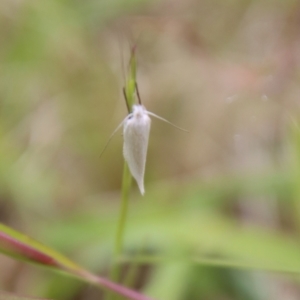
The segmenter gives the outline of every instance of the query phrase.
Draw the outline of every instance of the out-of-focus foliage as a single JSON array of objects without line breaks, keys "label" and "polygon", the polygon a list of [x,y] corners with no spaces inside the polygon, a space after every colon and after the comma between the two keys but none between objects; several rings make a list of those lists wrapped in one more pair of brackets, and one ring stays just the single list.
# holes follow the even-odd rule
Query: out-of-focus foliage
[{"label": "out-of-focus foliage", "polygon": [[[300,143],[299,26],[300,6],[298,1],[182,0],[177,1],[43,0],[0,0],[0,220],[58,250],[84,266],[104,276],[108,276],[118,213],[123,162],[121,137],[118,133],[100,159],[99,155],[110,134],[127,113],[122,94],[123,79],[122,60],[128,65],[130,45],[137,44],[137,78],[142,99],[147,109],[190,131],[186,134],[153,119],[145,179],[146,195],[142,199],[134,184],[126,233],[126,252],[122,258],[124,264],[123,281],[150,296],[165,300],[214,299],[300,299],[297,277],[300,271],[300,244],[298,239],[300,222]],[[24,265],[0,256],[0,288],[7,291],[44,298],[65,299],[101,299],[99,292],[72,279],[31,266]]]},{"label": "out-of-focus foliage", "polygon": [[[58,252],[19,232],[12,229],[0,223],[0,252],[6,255],[21,261],[30,262],[40,266],[47,267],[57,272],[64,272],[64,274],[80,280],[89,284],[92,284],[102,289],[105,288],[116,296],[121,296],[131,300],[151,300],[150,298],[116,283],[99,276],[93,274],[83,268],[70,260]],[[0,299],[11,299],[11,296],[6,293],[0,293]],[[15,295],[16,299],[22,299],[22,296]],[[25,300],[29,298],[24,298]]]}]

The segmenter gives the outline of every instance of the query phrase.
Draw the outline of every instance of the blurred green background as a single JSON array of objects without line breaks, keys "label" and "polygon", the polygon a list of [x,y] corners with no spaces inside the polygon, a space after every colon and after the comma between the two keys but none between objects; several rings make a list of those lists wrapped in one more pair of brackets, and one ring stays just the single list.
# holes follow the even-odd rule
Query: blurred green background
[{"label": "blurred green background", "polygon": [[[300,129],[299,121],[300,97],[299,73],[300,55],[300,2],[293,0],[282,1],[228,0],[126,0],[0,0],[0,221],[23,232],[60,251],[87,268],[108,277],[119,209],[123,162],[121,133],[117,134],[101,158],[99,156],[109,136],[127,113],[122,93],[124,82],[122,63],[128,65],[130,46],[137,42],[138,82],[143,102],[147,109],[187,129],[189,133],[179,131],[157,120],[153,119],[145,178],[146,195],[141,197],[134,182],[126,231],[123,276],[128,285],[159,300],[210,299],[214,300],[241,299],[300,299],[299,273],[300,269]],[[103,298],[101,291],[56,273],[19,262],[0,255],[0,289],[21,294],[58,299],[94,300]]]}]

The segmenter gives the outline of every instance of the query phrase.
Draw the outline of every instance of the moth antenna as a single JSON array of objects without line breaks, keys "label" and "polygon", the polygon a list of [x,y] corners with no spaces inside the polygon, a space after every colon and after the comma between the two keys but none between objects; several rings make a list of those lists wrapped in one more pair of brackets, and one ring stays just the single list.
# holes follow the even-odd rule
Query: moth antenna
[{"label": "moth antenna", "polygon": [[167,120],[151,112],[147,111],[147,114],[152,116],[160,120],[165,122],[174,127],[180,130],[186,132],[190,132],[187,130],[179,127]]},{"label": "moth antenna", "polygon": [[137,82],[135,82],[135,87],[138,100],[139,104],[142,105],[141,99],[138,87]]},{"label": "moth antenna", "polygon": [[122,88],[124,89],[122,89],[126,104],[128,111],[129,115],[131,113],[127,98],[125,87]]},{"label": "moth antenna", "polygon": [[130,114],[126,116],[126,118],[124,118],[124,119],[117,127],[110,136],[106,144],[101,152],[99,156],[100,159],[101,157],[108,146],[113,137],[122,126],[125,121],[128,117],[130,117],[133,115],[131,114]]}]

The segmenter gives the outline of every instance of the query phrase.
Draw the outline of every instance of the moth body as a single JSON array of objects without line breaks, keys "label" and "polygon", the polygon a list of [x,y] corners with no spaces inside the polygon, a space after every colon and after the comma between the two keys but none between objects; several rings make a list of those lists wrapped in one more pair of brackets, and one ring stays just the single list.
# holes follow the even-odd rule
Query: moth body
[{"label": "moth body", "polygon": [[141,105],[134,105],[132,111],[128,116],[124,123],[123,133],[124,137],[123,154],[126,161],[129,167],[130,172],[135,179],[138,185],[140,191],[143,196],[144,192],[144,179],[146,160],[148,146],[149,136],[151,124],[151,120],[145,107]]},{"label": "moth body", "polygon": [[187,131],[173,124],[167,120],[151,112],[147,111],[145,107],[141,104],[137,104],[132,106],[132,112],[128,114],[126,118],[121,122],[113,132],[108,140],[108,141],[100,155],[101,156],[104,151],[112,138],[119,129],[123,126],[123,136],[124,140],[123,147],[123,152],[124,158],[128,165],[130,171],[137,183],[140,191],[143,196],[144,192],[144,179],[146,160],[148,145],[151,123],[150,116],[154,117],[171,125],[178,129],[185,131]]}]

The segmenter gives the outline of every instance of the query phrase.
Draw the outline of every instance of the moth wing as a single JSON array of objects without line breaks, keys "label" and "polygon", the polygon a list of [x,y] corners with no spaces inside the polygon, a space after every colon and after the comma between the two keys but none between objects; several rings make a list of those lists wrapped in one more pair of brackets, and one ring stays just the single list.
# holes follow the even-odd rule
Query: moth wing
[{"label": "moth wing", "polygon": [[125,121],[123,133],[124,137],[123,154],[132,175],[135,179],[138,185],[140,191],[143,196],[144,192],[144,177],[148,145],[150,129],[151,125],[151,120],[145,112],[140,118],[133,116]]}]

